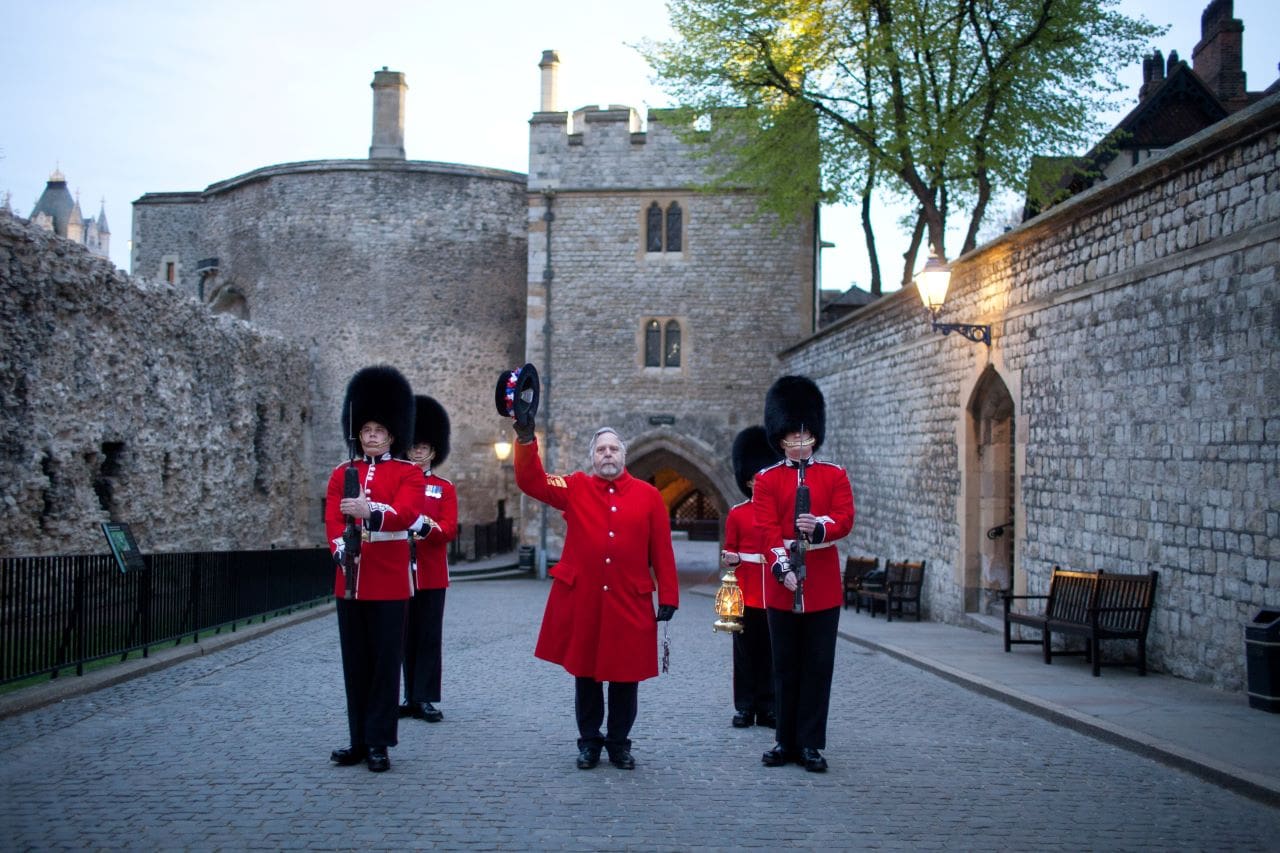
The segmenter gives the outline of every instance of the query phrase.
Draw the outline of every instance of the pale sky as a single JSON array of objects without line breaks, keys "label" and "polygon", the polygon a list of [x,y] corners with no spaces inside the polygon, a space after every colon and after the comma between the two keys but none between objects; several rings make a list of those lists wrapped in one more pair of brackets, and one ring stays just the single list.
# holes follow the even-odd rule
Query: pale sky
[{"label": "pale sky", "polygon": [[[147,192],[194,191],[254,169],[284,162],[367,157],[371,133],[372,73],[384,66],[407,75],[405,151],[409,159],[450,162],[528,172],[528,118],[538,109],[541,50],[560,51],[560,109],[610,103],[645,109],[671,105],[632,46],[641,38],[670,36],[663,0],[477,0],[385,0],[365,4],[318,0],[0,0],[0,57],[6,82],[0,88],[0,199],[8,191],[14,212],[27,216],[55,167],[64,173],[86,216],[96,216],[105,197],[113,262],[127,270],[133,201]],[[1244,20],[1244,61],[1249,90],[1261,90],[1276,79],[1280,45],[1280,19],[1271,0],[1235,0],[1234,15]],[[824,287],[841,290],[869,279],[856,213],[834,208],[823,212],[823,237],[838,245],[823,252]],[[1121,10],[1173,28],[1152,47],[1190,60],[1206,0],[1122,0]],[[896,287],[906,237],[887,214],[876,225],[887,289]],[[1125,72],[1131,87],[1112,121],[1132,108],[1141,79],[1140,61]]]}]

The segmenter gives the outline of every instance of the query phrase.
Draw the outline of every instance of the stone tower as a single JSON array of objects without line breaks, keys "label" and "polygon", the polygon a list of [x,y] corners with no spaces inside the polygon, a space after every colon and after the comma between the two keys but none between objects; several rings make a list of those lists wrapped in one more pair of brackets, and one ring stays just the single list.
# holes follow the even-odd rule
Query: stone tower
[{"label": "stone tower", "polygon": [[645,125],[635,109],[618,105],[561,111],[557,102],[559,55],[545,50],[541,60],[541,108],[530,120],[527,358],[539,368],[544,387],[538,426],[545,429],[544,452],[549,470],[568,471],[585,467],[585,441],[598,426],[612,425],[629,441],[628,469],[659,486],[674,519],[693,534],[715,537],[722,512],[741,499],[728,462],[732,437],[740,428],[762,421],[763,392],[779,373],[778,353],[814,331],[816,224],[813,216],[787,224],[759,215],[751,189],[706,192],[706,162],[670,111],[650,110]]}]

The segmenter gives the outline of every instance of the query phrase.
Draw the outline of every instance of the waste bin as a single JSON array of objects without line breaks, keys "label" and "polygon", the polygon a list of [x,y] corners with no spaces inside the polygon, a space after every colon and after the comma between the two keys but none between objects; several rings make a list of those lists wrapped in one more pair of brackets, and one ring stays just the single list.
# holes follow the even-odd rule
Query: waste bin
[{"label": "waste bin", "polygon": [[536,548],[531,545],[521,545],[518,550],[518,566],[520,570],[532,572],[535,568]]},{"label": "waste bin", "polygon": [[1250,706],[1273,713],[1280,713],[1280,610],[1264,610],[1259,611],[1245,627],[1247,690]]}]

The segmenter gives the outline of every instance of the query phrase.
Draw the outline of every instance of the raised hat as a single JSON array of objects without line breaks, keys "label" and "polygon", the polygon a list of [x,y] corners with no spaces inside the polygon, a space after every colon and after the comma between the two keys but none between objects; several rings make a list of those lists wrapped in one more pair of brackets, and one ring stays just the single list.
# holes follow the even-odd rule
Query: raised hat
[{"label": "raised hat", "polygon": [[501,416],[513,418],[523,424],[536,414],[540,397],[540,382],[536,368],[530,363],[526,363],[522,368],[504,371],[500,374],[495,389],[495,404],[498,412]]}]

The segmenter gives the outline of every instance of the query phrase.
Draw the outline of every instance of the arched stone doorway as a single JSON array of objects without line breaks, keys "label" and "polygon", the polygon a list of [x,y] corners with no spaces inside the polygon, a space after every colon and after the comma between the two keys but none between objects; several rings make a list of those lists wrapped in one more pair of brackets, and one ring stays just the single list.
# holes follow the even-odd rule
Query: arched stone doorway
[{"label": "arched stone doorway", "polygon": [[734,488],[726,462],[724,472],[704,462],[711,457],[710,449],[689,445],[688,441],[666,436],[642,436],[632,441],[628,449],[627,467],[630,474],[651,483],[660,491],[671,519],[673,531],[683,531],[690,539],[717,541],[720,537],[723,519],[729,507],[726,488]]},{"label": "arched stone doorway", "polygon": [[1014,400],[1005,382],[993,367],[987,366],[975,385],[966,408],[966,429],[963,515],[964,545],[964,605],[966,612],[995,615],[1001,611],[1003,591],[1013,589],[1016,553],[1014,516],[1016,483]]}]

